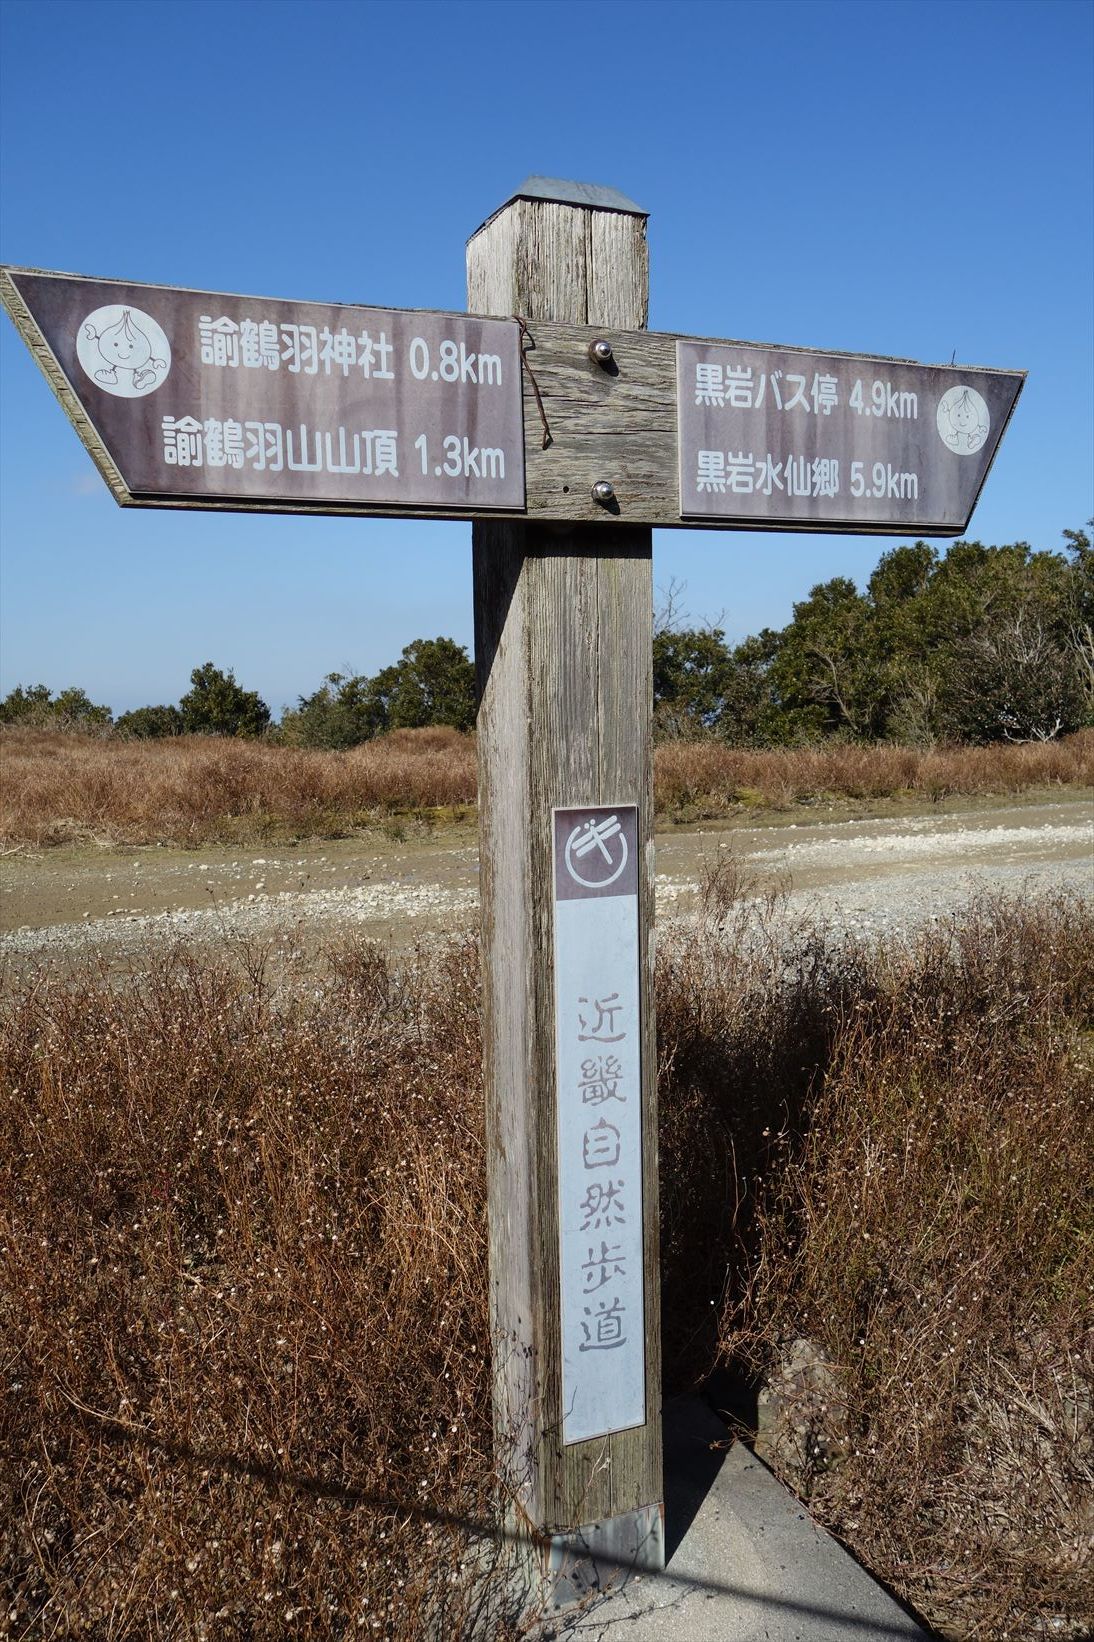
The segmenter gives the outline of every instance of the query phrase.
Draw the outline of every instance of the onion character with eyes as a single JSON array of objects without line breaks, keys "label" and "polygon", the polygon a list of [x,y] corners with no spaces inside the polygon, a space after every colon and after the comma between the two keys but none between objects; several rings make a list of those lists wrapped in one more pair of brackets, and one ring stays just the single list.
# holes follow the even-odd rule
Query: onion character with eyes
[{"label": "onion character with eyes", "polygon": [[130,310],[125,308],[119,321],[99,334],[90,323],[85,325],[85,337],[96,343],[107,368],[94,371],[95,379],[106,386],[118,384],[118,369],[132,372],[133,389],[142,389],[155,382],[157,373],[166,367],[166,360],[154,358],[152,345],[143,331],[133,322]]},{"label": "onion character with eyes", "polygon": [[949,422],[949,431],[942,434],[945,441],[954,451],[966,450],[971,452],[979,448],[984,442],[988,429],[970,395],[967,388],[944,408]]}]

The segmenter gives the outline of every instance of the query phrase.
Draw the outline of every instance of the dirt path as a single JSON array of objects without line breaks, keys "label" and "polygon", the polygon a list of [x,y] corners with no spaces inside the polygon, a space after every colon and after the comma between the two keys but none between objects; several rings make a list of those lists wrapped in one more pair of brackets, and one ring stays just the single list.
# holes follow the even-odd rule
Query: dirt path
[{"label": "dirt path", "polygon": [[[400,947],[429,934],[473,925],[478,905],[478,858],[473,827],[401,839],[367,838],[288,848],[182,851],[161,847],[121,850],[70,848],[6,858],[0,877],[0,950],[24,960],[46,952],[74,954],[92,948],[121,957],[152,938],[183,934],[212,940],[228,931],[262,936],[285,930],[308,942],[349,928]],[[848,927],[869,931],[926,918],[981,887],[1094,887],[1092,806],[1089,794],[1054,802],[973,803],[879,818],[822,817],[803,811],[756,826],[704,827],[659,835],[656,846],[659,914],[690,911],[705,860],[720,849],[729,849],[747,871],[788,883],[793,899]]]}]

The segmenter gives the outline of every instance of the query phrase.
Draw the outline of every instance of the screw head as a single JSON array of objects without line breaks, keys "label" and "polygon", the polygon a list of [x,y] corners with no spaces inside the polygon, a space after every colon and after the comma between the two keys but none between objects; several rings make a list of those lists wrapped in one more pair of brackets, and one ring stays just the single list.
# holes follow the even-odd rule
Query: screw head
[{"label": "screw head", "polygon": [[604,367],[613,361],[613,352],[611,343],[604,339],[598,339],[591,342],[588,350],[590,358]]},{"label": "screw head", "polygon": [[615,492],[613,484],[606,480],[600,480],[593,485],[591,493],[594,500],[602,504],[607,504],[615,500]]}]

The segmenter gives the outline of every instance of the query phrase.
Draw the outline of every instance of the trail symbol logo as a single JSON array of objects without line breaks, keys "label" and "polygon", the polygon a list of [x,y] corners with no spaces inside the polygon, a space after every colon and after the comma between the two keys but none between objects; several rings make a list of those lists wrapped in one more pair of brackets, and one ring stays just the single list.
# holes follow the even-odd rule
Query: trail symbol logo
[{"label": "trail symbol logo", "polygon": [[[587,888],[601,889],[615,882],[623,872],[628,860],[628,845],[618,817],[613,814],[606,819],[598,821],[592,818],[573,829],[567,841],[565,851],[565,864],[570,877],[578,884]],[[583,873],[574,862],[586,863]]]}]

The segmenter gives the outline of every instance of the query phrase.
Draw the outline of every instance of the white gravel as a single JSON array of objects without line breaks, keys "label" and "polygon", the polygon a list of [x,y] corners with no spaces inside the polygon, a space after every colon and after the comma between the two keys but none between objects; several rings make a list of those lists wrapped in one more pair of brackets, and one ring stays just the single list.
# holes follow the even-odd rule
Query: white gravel
[{"label": "white gravel", "polygon": [[985,894],[1003,894],[1020,897],[1063,891],[1091,895],[1090,871],[1076,871],[1074,863],[1052,861],[1036,864],[1025,862],[952,872],[943,878],[935,871],[908,872],[849,884],[793,893],[789,902],[794,909],[834,928],[872,940],[948,917],[975,897]]},{"label": "white gravel", "polygon": [[176,910],[153,914],[131,914],[124,908],[107,915],[107,919],[20,930],[0,938],[0,952],[61,951],[71,952],[105,945],[132,949],[151,938],[185,937],[212,941],[228,933],[238,936],[264,935],[278,931],[297,933],[323,926],[347,926],[428,919],[433,925],[457,919],[478,907],[477,889],[449,889],[439,885],[382,883],[349,888],[269,895],[259,893],[206,908]]},{"label": "white gravel", "polygon": [[782,859],[791,869],[814,865],[837,866],[843,871],[879,859],[910,861],[950,855],[959,850],[964,855],[1002,860],[1051,853],[1056,854],[1075,845],[1090,848],[1094,832],[1091,825],[1053,824],[1038,826],[955,826],[942,829],[928,819],[909,824],[903,832],[861,836],[846,832],[754,852],[749,859],[760,862]]},{"label": "white gravel", "polygon": [[[658,912],[672,921],[690,914],[704,858],[728,848],[758,883],[779,879],[792,909],[833,927],[871,938],[944,916],[979,892],[1036,893],[1065,889],[1089,895],[1094,889],[1094,821],[1074,804],[1042,807],[1035,822],[1012,810],[987,812],[975,817],[946,815],[757,829],[745,838],[725,832],[667,837],[660,852],[663,870],[656,879]],[[254,884],[249,894],[201,908],[144,913],[120,905],[103,918],[17,930],[0,938],[0,954],[22,959],[99,950],[121,956],[156,940],[181,938],[215,942],[227,934],[299,940],[354,928],[403,941],[456,927],[472,927],[479,903],[476,884],[438,884],[405,872],[402,879],[268,893],[260,869],[278,865],[260,857],[229,864],[232,878]],[[472,879],[477,873],[474,850],[458,850],[447,857]],[[326,856],[300,859],[298,866],[333,872]],[[187,863],[187,873],[208,871],[204,863]]]}]

